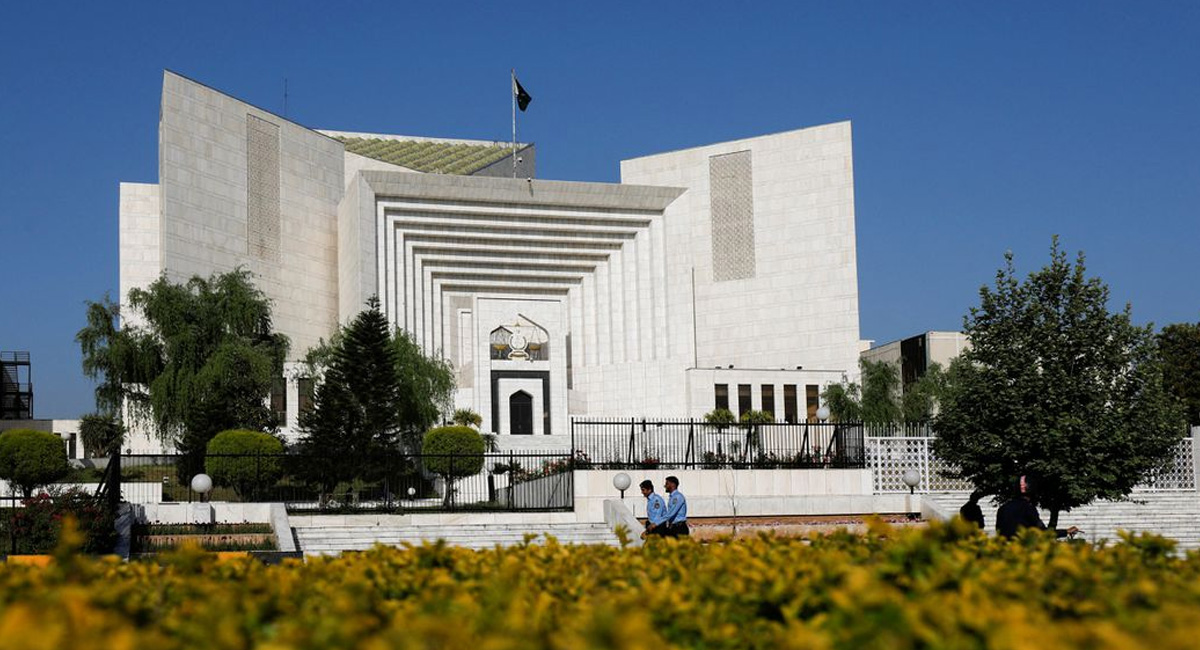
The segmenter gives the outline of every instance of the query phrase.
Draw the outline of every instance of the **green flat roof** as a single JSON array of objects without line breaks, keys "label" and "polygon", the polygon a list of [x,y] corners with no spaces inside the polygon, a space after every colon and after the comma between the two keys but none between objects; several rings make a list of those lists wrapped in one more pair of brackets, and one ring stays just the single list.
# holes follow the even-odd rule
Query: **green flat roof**
[{"label": "green flat roof", "polygon": [[416,140],[402,140],[378,138],[363,138],[332,136],[344,144],[349,152],[421,172],[461,175],[470,175],[511,155],[511,146],[500,143],[492,144],[473,144]]}]

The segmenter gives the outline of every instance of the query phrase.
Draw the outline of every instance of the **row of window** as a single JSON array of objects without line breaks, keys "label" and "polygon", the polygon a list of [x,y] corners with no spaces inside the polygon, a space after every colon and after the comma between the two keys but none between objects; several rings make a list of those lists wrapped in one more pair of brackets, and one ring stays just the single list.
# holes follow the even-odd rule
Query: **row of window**
[{"label": "row of window", "polygon": [[[270,405],[278,423],[282,425],[288,424],[287,413],[288,398],[287,383],[286,378],[278,377],[273,380],[270,396]],[[315,385],[314,380],[310,378],[299,378],[297,382],[298,391],[297,412],[302,413],[312,407]]]},{"label": "row of window", "polygon": [[[783,384],[783,417],[781,418],[776,408],[775,385],[763,384],[760,388],[760,410],[771,414],[776,421],[795,423],[800,421],[798,414],[798,386],[794,384]],[[817,411],[820,405],[819,386],[815,385],[804,385],[806,411],[804,420],[816,422],[817,418]],[[749,384],[737,384],[737,406],[736,413],[739,417],[748,411],[753,410],[753,386]],[[714,384],[715,408],[731,410],[730,393],[730,384]]]}]

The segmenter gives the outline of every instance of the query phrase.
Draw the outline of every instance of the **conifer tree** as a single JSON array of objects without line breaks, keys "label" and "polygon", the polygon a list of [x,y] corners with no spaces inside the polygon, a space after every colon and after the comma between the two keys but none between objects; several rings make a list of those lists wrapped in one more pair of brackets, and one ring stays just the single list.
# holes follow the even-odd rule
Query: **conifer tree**
[{"label": "conifer tree", "polygon": [[398,416],[401,394],[397,370],[398,357],[389,332],[389,324],[376,298],[370,298],[366,309],[341,331],[337,347],[333,349],[322,381],[316,388],[313,407],[300,415],[301,449],[314,461],[303,470],[309,479],[329,491],[339,482],[376,477],[398,450],[401,428]]}]

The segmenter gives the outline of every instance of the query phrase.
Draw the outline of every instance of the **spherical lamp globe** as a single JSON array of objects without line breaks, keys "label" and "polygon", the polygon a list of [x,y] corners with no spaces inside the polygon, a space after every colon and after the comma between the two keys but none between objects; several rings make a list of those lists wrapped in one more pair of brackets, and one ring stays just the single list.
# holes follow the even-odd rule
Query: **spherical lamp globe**
[{"label": "spherical lamp globe", "polygon": [[613,486],[621,492],[621,498],[624,498],[624,492],[630,487],[632,480],[628,474],[623,472],[616,474],[613,478]]},{"label": "spherical lamp globe", "polygon": [[910,487],[910,492],[914,490],[916,486],[920,483],[921,477],[920,473],[915,469],[906,469],[902,475],[902,480],[906,486]]},{"label": "spherical lamp globe", "polygon": [[202,473],[194,476],[191,481],[190,485],[192,490],[202,495],[211,491],[213,486],[212,480],[210,476]]},{"label": "spherical lamp globe", "polygon": [[816,414],[818,419],[822,422],[824,422],[828,420],[830,416],[830,410],[827,406],[821,405],[823,406],[819,407]]}]

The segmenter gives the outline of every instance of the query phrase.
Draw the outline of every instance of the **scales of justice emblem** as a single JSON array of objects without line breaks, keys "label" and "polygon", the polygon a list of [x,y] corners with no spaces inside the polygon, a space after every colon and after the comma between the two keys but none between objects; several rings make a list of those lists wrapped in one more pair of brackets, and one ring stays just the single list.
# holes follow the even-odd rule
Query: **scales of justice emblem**
[{"label": "scales of justice emblem", "polygon": [[513,333],[509,338],[509,344],[510,350],[508,354],[508,360],[514,360],[521,361],[529,359],[528,346],[528,340],[522,333]]}]

